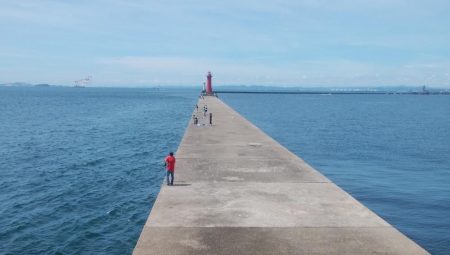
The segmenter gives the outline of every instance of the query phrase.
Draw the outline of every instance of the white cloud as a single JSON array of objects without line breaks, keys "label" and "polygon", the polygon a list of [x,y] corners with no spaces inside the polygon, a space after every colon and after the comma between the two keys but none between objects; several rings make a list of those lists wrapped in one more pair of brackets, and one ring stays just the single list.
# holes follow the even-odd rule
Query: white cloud
[{"label": "white cloud", "polygon": [[432,86],[450,86],[450,77],[446,74],[450,68],[450,61],[418,62],[400,66],[386,66],[363,62],[340,59],[317,61],[298,61],[280,66],[269,65],[255,62],[236,62],[219,59],[205,59],[170,57],[126,56],[99,60],[98,63],[107,67],[106,69],[117,70],[130,74],[126,78],[135,77],[140,79],[142,83],[154,83],[161,80],[166,84],[178,85],[183,84],[201,84],[207,71],[212,71],[217,83],[222,85],[239,84],[278,85],[293,86],[367,86],[407,84],[412,85],[426,84]]},{"label": "white cloud", "polygon": [[[46,0],[0,0],[0,31],[4,39],[0,43],[0,70],[12,70],[11,64],[6,62],[12,60],[21,70],[40,70],[25,76],[51,79],[56,74],[78,74],[92,71],[97,73],[97,81],[121,83],[197,83],[209,69],[213,71],[222,83],[304,85],[393,84],[406,81],[412,85],[425,82],[448,84],[448,64],[445,59],[450,57],[446,46],[450,37],[448,29],[448,15],[443,15],[450,5],[442,0],[427,2],[416,0],[371,0],[353,1],[299,0],[249,1],[153,0],[90,0],[68,1]],[[8,72],[8,80],[23,78],[18,72]],[[46,71],[42,66],[42,62],[53,69]],[[70,81],[74,77],[64,77]]]},{"label": "white cloud", "polygon": [[189,69],[200,64],[200,61],[193,59],[173,57],[156,57],[134,56],[125,56],[123,57],[108,58],[99,60],[99,63],[105,64],[116,65],[120,65],[128,68],[140,70],[156,69],[157,70],[165,70],[175,68],[175,70],[184,69],[188,68]]}]

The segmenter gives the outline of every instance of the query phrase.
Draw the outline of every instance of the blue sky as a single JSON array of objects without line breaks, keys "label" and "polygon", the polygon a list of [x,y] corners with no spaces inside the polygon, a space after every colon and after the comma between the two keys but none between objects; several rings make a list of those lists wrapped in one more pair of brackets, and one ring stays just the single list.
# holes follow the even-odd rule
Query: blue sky
[{"label": "blue sky", "polygon": [[291,0],[274,0],[270,1],[242,0],[217,1],[181,0],[0,0],[0,83],[20,81],[24,82],[72,85],[73,81],[89,75],[93,76],[93,86],[146,86],[197,85],[203,83],[207,71],[213,71],[215,85],[269,85],[313,87],[318,86],[348,86],[425,85],[450,88],[450,1],[445,0]]}]

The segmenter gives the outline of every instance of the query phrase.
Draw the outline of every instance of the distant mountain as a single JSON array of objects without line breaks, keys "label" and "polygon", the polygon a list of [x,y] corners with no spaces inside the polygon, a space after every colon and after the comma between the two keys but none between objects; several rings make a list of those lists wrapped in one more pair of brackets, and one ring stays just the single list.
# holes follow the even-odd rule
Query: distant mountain
[{"label": "distant mountain", "polygon": [[38,84],[32,84],[21,82],[14,82],[12,83],[8,83],[0,84],[0,86],[15,87],[55,87],[59,85],[52,85],[44,83]]},{"label": "distant mountain", "polygon": [[29,87],[33,86],[32,84],[21,82],[16,82],[12,83],[8,83],[0,84],[0,86],[7,86],[22,87]]}]

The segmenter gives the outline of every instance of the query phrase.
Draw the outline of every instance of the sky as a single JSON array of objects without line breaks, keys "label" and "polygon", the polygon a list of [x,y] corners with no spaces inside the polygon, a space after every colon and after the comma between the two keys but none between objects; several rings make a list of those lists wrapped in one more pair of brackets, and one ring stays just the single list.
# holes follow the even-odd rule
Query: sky
[{"label": "sky", "polygon": [[417,86],[426,85],[431,87],[450,88],[450,1],[444,0],[229,0],[220,1],[177,0],[0,0],[0,83],[14,82],[45,83],[71,86],[75,80],[91,75],[93,79],[91,86],[149,86],[202,85],[208,70],[212,72],[214,85],[254,85],[316,87],[381,86]]}]

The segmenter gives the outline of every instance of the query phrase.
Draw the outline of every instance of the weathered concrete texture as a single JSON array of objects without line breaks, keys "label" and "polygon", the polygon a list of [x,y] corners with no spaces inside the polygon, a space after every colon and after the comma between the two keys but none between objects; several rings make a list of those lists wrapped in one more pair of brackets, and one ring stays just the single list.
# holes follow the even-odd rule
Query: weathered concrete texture
[{"label": "weathered concrete texture", "polygon": [[[225,255],[238,254],[328,254],[340,255],[351,254],[355,255],[374,254],[396,254],[400,255],[415,254],[428,254],[407,238],[398,238],[402,234],[393,228],[283,228],[275,227],[271,228],[261,227],[242,228],[224,227],[209,228],[205,227],[188,228],[184,227],[145,227],[138,244],[135,249],[135,254],[221,254]],[[141,238],[145,235],[149,238]]]},{"label": "weathered concrete texture", "polygon": [[203,114],[199,113],[200,125],[195,126],[191,120],[178,150],[175,180],[175,186],[163,186],[160,192],[134,251],[135,255],[146,254],[428,254],[428,253],[299,158],[271,138],[215,97],[206,97],[198,102],[201,110],[206,102],[209,111],[213,113],[213,125],[209,126],[209,118],[202,118]]}]

